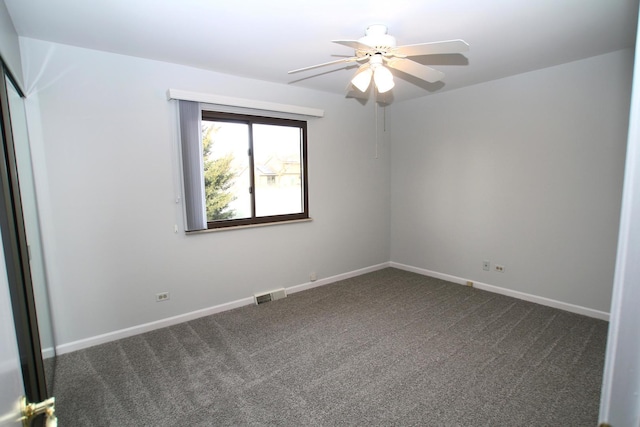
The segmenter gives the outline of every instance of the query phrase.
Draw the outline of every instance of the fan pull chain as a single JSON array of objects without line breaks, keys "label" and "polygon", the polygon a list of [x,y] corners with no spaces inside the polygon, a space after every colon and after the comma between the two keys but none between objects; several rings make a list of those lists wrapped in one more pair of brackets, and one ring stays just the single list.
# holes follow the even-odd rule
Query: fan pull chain
[{"label": "fan pull chain", "polygon": [[377,160],[378,156],[378,130],[379,126],[378,119],[378,108],[379,108],[377,100],[375,102],[374,100],[375,108],[375,132],[376,130],[375,139],[375,157]]},{"label": "fan pull chain", "polygon": [[386,104],[383,108],[383,134],[386,134]]}]

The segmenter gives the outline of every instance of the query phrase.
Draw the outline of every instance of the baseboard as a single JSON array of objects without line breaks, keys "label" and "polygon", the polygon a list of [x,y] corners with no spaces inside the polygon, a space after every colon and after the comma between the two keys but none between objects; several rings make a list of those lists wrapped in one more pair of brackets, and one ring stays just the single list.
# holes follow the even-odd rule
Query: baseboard
[{"label": "baseboard", "polygon": [[56,354],[53,347],[42,348],[42,355],[43,359],[47,359],[55,356]]},{"label": "baseboard", "polygon": [[[56,346],[56,354],[59,355],[95,346],[101,344],[121,339],[181,323],[191,320],[248,305],[254,304],[254,296],[187,313],[160,320],[139,325],[68,343]],[[290,294],[354,277],[367,273],[389,267],[389,262],[384,263],[372,266],[298,285],[286,288],[286,293]]]},{"label": "baseboard", "polygon": [[[234,301],[152,322],[147,323],[56,346],[56,354],[59,355],[144,333],[225,311],[226,311],[255,303],[253,296]],[[288,295],[376,271],[389,267],[401,269],[423,275],[437,278],[466,286],[468,279],[411,266],[395,262],[386,262],[380,264],[317,280],[285,288]],[[609,321],[609,313],[546,298],[479,282],[473,281],[476,288],[576,313],[603,320]],[[47,355],[44,357],[51,357],[53,353],[52,349],[46,349]]]},{"label": "baseboard", "polygon": [[386,268],[390,266],[389,262],[383,263],[368,267],[337,275],[315,281],[293,286],[286,289],[287,294],[290,294],[325,285],[358,276]]},{"label": "baseboard", "polygon": [[254,297],[248,297],[242,299],[179,315],[168,318],[131,327],[92,337],[87,338],[56,346],[56,354],[59,355],[75,351],[124,338],[185,322],[191,320],[217,313],[234,309],[254,303]]},{"label": "baseboard", "polygon": [[395,262],[390,262],[388,266],[411,272],[444,280],[462,285],[466,285],[469,280],[473,281],[474,288],[480,289],[547,306],[560,309],[598,319],[609,321],[609,313],[568,303],[513,290],[475,281],[473,280],[411,266]]}]

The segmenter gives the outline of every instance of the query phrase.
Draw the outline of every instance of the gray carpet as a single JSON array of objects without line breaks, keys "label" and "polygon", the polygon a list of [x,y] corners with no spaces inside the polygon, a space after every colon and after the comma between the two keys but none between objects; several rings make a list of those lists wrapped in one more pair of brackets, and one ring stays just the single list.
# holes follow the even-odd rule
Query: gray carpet
[{"label": "gray carpet", "polygon": [[57,360],[55,391],[60,426],[204,426],[233,425],[333,426],[340,425],[450,426],[596,426],[607,329],[606,322],[391,268],[305,291],[261,306],[249,306],[61,356]]}]

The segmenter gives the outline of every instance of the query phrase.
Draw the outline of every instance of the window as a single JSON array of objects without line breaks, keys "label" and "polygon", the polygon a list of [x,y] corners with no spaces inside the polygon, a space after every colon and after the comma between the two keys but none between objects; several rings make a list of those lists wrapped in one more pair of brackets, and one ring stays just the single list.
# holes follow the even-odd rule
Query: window
[{"label": "window", "polygon": [[242,225],[278,222],[308,218],[307,174],[306,159],[306,121],[242,115],[209,111],[204,110],[201,117],[201,127],[202,177],[204,181],[204,203],[206,214],[206,228],[210,229]]}]

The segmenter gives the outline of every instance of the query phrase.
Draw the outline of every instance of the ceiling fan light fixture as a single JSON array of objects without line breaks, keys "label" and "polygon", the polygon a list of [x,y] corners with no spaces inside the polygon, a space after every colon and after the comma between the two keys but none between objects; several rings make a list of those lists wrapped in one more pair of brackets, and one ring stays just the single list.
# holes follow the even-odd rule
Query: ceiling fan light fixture
[{"label": "ceiling fan light fixture", "polygon": [[375,68],[373,75],[374,82],[379,93],[384,93],[392,89],[395,85],[391,71],[385,67],[380,65]]},{"label": "ceiling fan light fixture", "polygon": [[364,92],[369,88],[370,83],[373,73],[372,69],[366,64],[362,65],[356,74],[351,81],[351,82],[359,91]]},{"label": "ceiling fan light fixture", "polygon": [[365,36],[357,40],[333,40],[333,42],[350,48],[354,50],[353,56],[327,62],[290,71],[289,74],[311,70],[326,66],[347,63],[356,63],[361,64],[348,85],[348,91],[353,86],[363,93],[367,92],[373,81],[378,93],[384,93],[390,91],[395,85],[394,78],[391,69],[399,71],[412,77],[431,83],[443,80],[444,73],[419,62],[414,57],[429,55],[443,55],[458,54],[469,50],[469,45],[463,40],[457,39],[397,46],[395,37],[388,34],[387,26],[380,24],[373,24],[366,28]]}]

